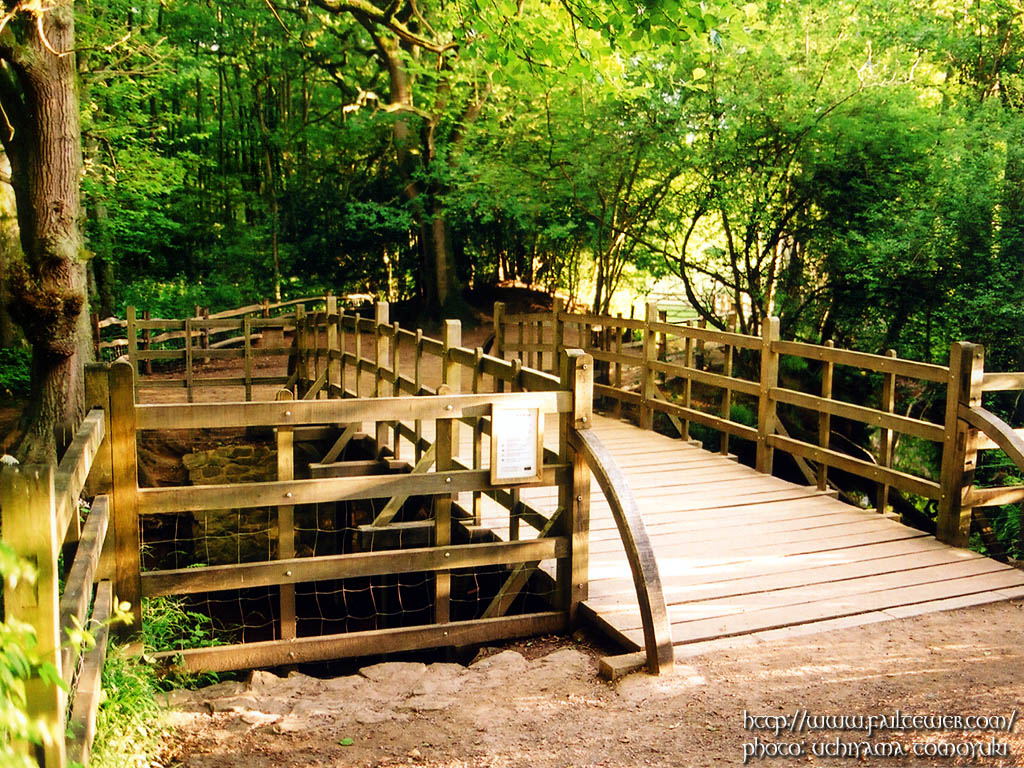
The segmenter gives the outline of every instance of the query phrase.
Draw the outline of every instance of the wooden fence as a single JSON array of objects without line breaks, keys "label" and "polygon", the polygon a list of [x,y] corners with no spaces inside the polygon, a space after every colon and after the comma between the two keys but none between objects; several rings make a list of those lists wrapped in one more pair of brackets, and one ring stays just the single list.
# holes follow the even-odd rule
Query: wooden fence
[{"label": "wooden fence", "polygon": [[[778,318],[765,320],[760,337],[708,328],[694,323],[664,323],[655,303],[649,303],[643,320],[565,312],[557,299],[551,313],[510,314],[502,304],[494,305],[495,353],[546,369],[567,345],[577,346],[593,356],[597,370],[594,394],[615,416],[630,410],[638,424],[651,430],[656,412],[667,415],[683,439],[689,439],[693,422],[720,432],[719,451],[729,453],[732,438],[753,443],[755,467],[771,474],[775,449],[788,452],[807,481],[825,491],[831,469],[864,479],[874,486],[873,505],[879,513],[889,510],[891,488],[938,502],[938,539],[965,547],[971,531],[972,509],[1024,500],[1024,487],[975,489],[973,480],[977,449],[1000,448],[1024,471],[1024,445],[1020,433],[981,408],[981,392],[1024,388],[1024,374],[984,373],[982,348],[961,343],[952,346],[949,366],[896,358],[895,352],[879,355],[779,339]],[[903,438],[935,445],[942,455],[939,477],[929,476],[924,467],[897,467],[895,446]],[[872,450],[858,449],[836,430],[835,419],[875,432]],[[862,384],[857,403],[835,397],[833,379],[841,374]],[[927,396],[946,404],[943,422],[924,417]],[[779,373],[787,367],[817,375],[786,378]],[[799,434],[779,417],[784,408],[789,424],[802,424]],[[817,381],[812,392],[802,383],[809,379]],[[755,417],[740,421],[738,411]]]},{"label": "wooden fence", "polygon": [[[30,681],[26,687],[29,716],[45,723],[55,737],[44,744],[35,756],[41,766],[64,766],[68,760],[86,763],[90,754],[101,693],[101,676],[107,645],[107,630],[115,608],[109,563],[100,561],[112,515],[110,495],[96,494],[83,524],[78,501],[87,481],[110,469],[106,420],[104,410],[92,410],[83,422],[59,466],[6,466],[0,476],[3,541],[34,566],[37,575],[34,583],[19,581],[16,585],[4,584],[4,605],[6,620],[16,619],[33,626],[43,662],[52,663],[67,689],[38,678]],[[79,657],[66,634],[79,627],[92,629],[96,643]],[[58,566],[62,553],[65,569],[61,572]],[[58,588],[63,576],[63,592]]]},{"label": "wooden fence", "polygon": [[[243,387],[245,401],[253,400],[253,386],[291,386],[295,381],[280,375],[260,375],[258,362],[267,358],[291,358],[296,352],[285,340],[285,335],[293,333],[297,316],[302,312],[325,303],[326,297],[320,296],[302,298],[276,303],[265,302],[215,313],[197,306],[192,318],[153,318],[148,310],[139,311],[133,306],[126,307],[126,319],[108,318],[101,320],[93,318],[94,343],[97,359],[103,359],[107,350],[113,350],[115,356],[124,354],[136,370],[136,396],[139,389],[166,388],[185,389],[187,402],[194,402],[196,389],[214,387]],[[242,376],[201,375],[203,365],[216,361],[243,359]],[[181,377],[154,376],[154,361],[173,365],[184,373]],[[104,340],[101,335],[108,328],[125,328],[123,337]]]}]

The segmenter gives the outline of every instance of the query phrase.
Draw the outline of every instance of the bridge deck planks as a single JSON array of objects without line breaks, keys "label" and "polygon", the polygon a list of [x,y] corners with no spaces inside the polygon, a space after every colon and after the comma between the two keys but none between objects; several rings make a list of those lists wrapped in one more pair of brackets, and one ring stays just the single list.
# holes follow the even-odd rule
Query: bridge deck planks
[{"label": "bridge deck planks", "polygon": [[[605,417],[595,416],[594,427],[619,464],[639,502],[658,561],[678,657],[740,644],[906,617],[1024,596],[1024,573],[975,553],[941,544],[934,537],[869,511],[861,510],[815,489],[760,474],[730,457]],[[642,645],[641,623],[630,572],[609,507],[594,484],[592,489],[589,598],[584,611],[628,650]],[[485,499],[482,522],[502,538],[508,538],[508,511]],[[555,488],[522,488],[521,499],[548,514],[558,502]],[[555,419],[548,419],[545,446],[558,447]],[[471,457],[471,430],[461,429],[461,457]],[[536,535],[528,525],[519,526],[523,538]]]},{"label": "bridge deck planks", "polygon": [[[786,635],[898,618],[923,612],[969,606],[1024,595],[1024,573],[972,552],[947,547],[929,536],[869,511],[863,511],[814,490],[763,475],[726,457],[604,417],[595,417],[594,427],[616,458],[643,510],[657,558],[678,656],[715,649],[745,635],[762,641]],[[606,503],[595,497],[592,504],[591,582],[587,605],[605,628],[630,648],[642,644],[641,624],[629,571]]]}]

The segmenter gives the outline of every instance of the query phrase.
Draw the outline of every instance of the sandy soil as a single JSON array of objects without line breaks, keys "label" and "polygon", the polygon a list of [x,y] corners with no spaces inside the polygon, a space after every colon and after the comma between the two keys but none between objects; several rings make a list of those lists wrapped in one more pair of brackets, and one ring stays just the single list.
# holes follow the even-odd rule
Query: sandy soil
[{"label": "sandy soil", "polygon": [[[962,765],[1011,766],[1024,764],[1024,741],[1016,724],[1010,733],[910,730],[875,733],[869,741],[877,745],[897,741],[908,753],[905,757],[821,757],[812,755],[812,744],[868,741],[867,734],[858,730],[788,734],[744,729],[744,710],[753,715],[892,715],[1010,715],[1021,709],[1024,603],[1008,602],[726,650],[690,658],[670,676],[633,675],[611,685],[598,679],[595,649],[571,640],[523,643],[485,651],[485,658],[469,666],[404,662],[366,667],[358,674],[325,681],[296,674],[284,679],[257,672],[249,683],[222,683],[213,689],[173,693],[175,736],[163,762],[192,767],[349,766],[454,768],[604,766],[706,766],[743,763],[744,744],[778,742],[802,744],[804,756],[751,759],[750,765],[784,766],[795,765]],[[913,757],[911,749],[989,742],[993,738],[1007,747],[1008,757]]]}]

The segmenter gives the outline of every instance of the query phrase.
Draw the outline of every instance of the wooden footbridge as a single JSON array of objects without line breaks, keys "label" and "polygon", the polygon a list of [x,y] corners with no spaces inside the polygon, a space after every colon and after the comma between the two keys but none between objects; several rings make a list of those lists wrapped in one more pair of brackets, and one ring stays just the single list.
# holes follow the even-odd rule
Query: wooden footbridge
[{"label": "wooden footbridge", "polygon": [[[390,321],[385,303],[370,318],[346,313],[332,297],[282,316],[128,320],[127,358],[88,371],[90,414],[58,468],[5,468],[0,487],[5,542],[36,561],[37,586],[6,586],[5,605],[35,626],[49,660],[74,687],[72,741],[47,744],[46,765],[89,756],[103,644],[81,664],[55,642],[65,628],[110,614],[112,604],[129,601],[138,627],[143,597],[225,595],[240,607],[255,589],[271,607],[259,636],[224,645],[164,653],[164,661],[194,670],[240,669],[432,647],[460,646],[565,629],[588,620],[619,641],[626,653],[605,661],[607,675],[644,665],[653,673],[670,668],[675,658],[738,641],[757,641],[1023,596],[1024,572],[965,549],[972,528],[992,542],[984,508],[1022,502],[1024,486],[980,487],[974,477],[979,451],[1000,450],[1024,472],[1024,439],[982,405],[985,392],[1024,390],[1024,373],[985,373],[979,346],[954,344],[948,367],[778,339],[778,321],[765,321],[759,335],[666,322],[652,305],[643,320],[553,311],[515,316],[496,305],[493,354],[462,346],[459,324],[449,320],[439,341]],[[275,458],[269,480],[153,487],[140,483],[139,436],[150,431],[213,429],[271,434]],[[35,713],[59,727],[69,707],[61,691],[39,685],[31,696]],[[222,563],[197,538],[227,518],[238,528],[215,536],[236,543],[238,555]],[[937,536],[901,524],[897,510],[936,505]],[[244,375],[203,377],[203,360],[242,359]],[[833,381],[841,375],[859,382],[859,403],[833,397]],[[151,377],[148,362],[177,359],[185,375]],[[187,402],[146,403],[152,386],[178,389]],[[309,604],[325,601],[343,615],[317,616],[322,631],[310,632]],[[942,460],[938,478],[914,459],[929,448]],[[161,537],[186,528],[198,541],[173,540],[160,560]],[[83,488],[95,498],[84,524],[74,512]],[[291,361],[289,373],[259,365],[273,357]],[[213,402],[192,402],[203,386],[213,388]],[[214,332],[241,335],[197,347]],[[243,554],[241,539],[256,540],[257,555]],[[242,397],[223,397],[224,387],[237,387]],[[69,570],[57,572],[61,547]],[[772,476],[773,468],[804,483]]]}]

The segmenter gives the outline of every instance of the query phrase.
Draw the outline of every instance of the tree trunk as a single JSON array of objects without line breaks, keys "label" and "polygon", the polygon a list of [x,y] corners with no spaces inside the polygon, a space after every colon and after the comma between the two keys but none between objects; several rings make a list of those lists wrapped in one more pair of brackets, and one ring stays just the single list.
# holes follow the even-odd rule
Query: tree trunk
[{"label": "tree trunk", "polygon": [[87,301],[86,266],[83,255],[80,209],[81,142],[75,64],[73,2],[66,0],[51,7],[43,16],[43,38],[32,23],[20,25],[23,38],[17,46],[0,49],[3,69],[0,95],[12,129],[3,126],[0,136],[10,159],[25,266],[12,272],[10,282],[11,312],[32,345],[32,396],[20,423],[22,434],[14,450],[21,460],[51,461],[56,459],[55,429],[79,423],[84,409],[83,365],[91,349]]}]

